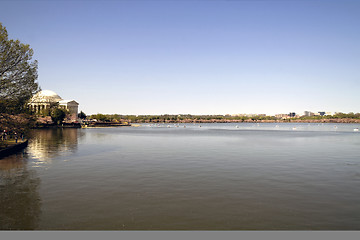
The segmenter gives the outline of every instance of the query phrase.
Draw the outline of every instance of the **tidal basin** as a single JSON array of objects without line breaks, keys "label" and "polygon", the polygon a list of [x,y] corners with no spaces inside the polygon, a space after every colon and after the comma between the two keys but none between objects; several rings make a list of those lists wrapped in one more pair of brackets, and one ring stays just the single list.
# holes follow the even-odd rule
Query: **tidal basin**
[{"label": "tidal basin", "polygon": [[22,153],[0,159],[0,230],[218,230],[360,230],[360,132],[354,131],[360,124],[254,123],[219,124],[144,124],[134,127],[75,129],[51,129],[35,130],[27,148]]}]

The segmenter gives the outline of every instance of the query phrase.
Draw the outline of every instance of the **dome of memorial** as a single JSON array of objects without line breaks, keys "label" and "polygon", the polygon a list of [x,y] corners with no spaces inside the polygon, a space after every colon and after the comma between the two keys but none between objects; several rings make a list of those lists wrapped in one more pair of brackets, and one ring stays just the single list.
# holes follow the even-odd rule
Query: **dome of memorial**
[{"label": "dome of memorial", "polygon": [[32,97],[31,102],[34,103],[38,102],[38,103],[42,102],[46,102],[53,103],[61,101],[62,99],[60,96],[53,91],[49,90],[43,90],[37,93]]}]

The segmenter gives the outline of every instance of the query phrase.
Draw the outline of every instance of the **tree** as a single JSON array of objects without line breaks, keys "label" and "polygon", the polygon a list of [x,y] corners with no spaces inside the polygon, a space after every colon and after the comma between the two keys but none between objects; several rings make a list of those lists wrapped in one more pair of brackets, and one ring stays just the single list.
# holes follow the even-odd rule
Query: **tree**
[{"label": "tree", "polygon": [[82,119],[86,119],[87,116],[86,115],[82,110],[78,115],[79,118]]},{"label": "tree", "polygon": [[93,119],[97,119],[99,121],[104,121],[108,120],[108,117],[106,115],[98,113],[99,114],[93,115],[91,115],[92,120]]},{"label": "tree", "polygon": [[60,125],[64,119],[66,115],[66,112],[63,110],[59,108],[54,108],[53,110],[52,108],[51,115],[52,121],[58,125]]},{"label": "tree", "polygon": [[27,108],[26,103],[39,89],[38,83],[36,82],[37,76],[37,61],[31,61],[33,55],[33,51],[28,44],[24,44],[17,40],[8,39],[8,34],[6,29],[0,22],[0,113],[16,113],[25,112]]}]

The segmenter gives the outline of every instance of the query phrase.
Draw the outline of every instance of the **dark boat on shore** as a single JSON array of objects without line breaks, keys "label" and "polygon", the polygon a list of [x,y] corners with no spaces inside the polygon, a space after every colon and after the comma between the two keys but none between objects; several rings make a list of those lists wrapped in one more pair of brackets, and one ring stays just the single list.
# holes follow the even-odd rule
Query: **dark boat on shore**
[{"label": "dark boat on shore", "polygon": [[22,150],[27,147],[28,143],[28,140],[23,141],[25,142],[21,142],[10,146],[0,150],[0,159],[4,158],[5,157],[16,153]]}]

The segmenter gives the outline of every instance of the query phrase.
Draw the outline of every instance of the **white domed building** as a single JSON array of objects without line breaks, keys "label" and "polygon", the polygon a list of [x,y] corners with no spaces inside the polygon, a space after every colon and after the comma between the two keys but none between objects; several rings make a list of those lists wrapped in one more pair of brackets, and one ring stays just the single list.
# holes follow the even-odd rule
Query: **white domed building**
[{"label": "white domed building", "polygon": [[65,100],[63,99],[57,94],[53,91],[49,90],[42,90],[33,96],[29,103],[29,108],[30,106],[31,110],[37,113],[41,113],[41,112],[54,106],[58,104],[60,108],[68,110],[69,113],[68,117],[67,115],[68,120],[77,120],[78,110],[78,106],[79,104],[74,100]]}]

